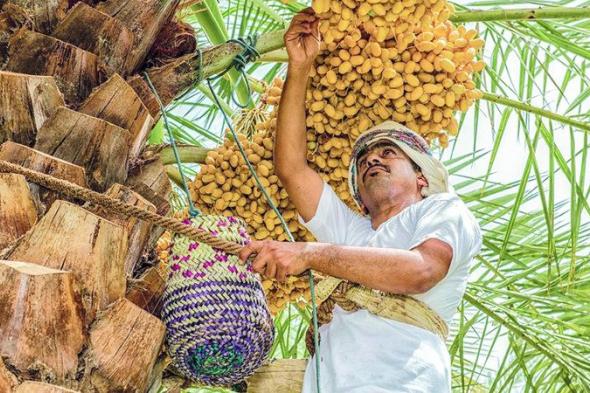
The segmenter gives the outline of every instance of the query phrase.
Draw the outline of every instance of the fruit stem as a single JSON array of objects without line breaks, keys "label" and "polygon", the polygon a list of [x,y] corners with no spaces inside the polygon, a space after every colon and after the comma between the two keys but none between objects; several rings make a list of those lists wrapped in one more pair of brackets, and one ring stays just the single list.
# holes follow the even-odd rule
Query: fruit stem
[{"label": "fruit stem", "polygon": [[515,20],[538,20],[549,19],[564,18],[580,19],[590,17],[590,7],[540,7],[542,8],[518,9],[505,9],[474,11],[465,11],[457,12],[449,19],[455,23],[478,22],[504,21]]},{"label": "fruit stem", "polygon": [[486,92],[483,92],[482,99],[499,104],[507,106],[553,120],[566,124],[587,132],[590,132],[590,123],[587,123],[573,119],[573,118],[562,115],[537,107],[518,101]]}]

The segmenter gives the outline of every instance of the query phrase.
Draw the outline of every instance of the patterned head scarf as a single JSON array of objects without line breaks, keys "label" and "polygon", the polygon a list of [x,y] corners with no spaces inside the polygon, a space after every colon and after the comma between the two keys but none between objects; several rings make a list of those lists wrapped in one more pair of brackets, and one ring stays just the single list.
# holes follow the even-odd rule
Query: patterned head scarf
[{"label": "patterned head scarf", "polygon": [[428,186],[421,188],[422,195],[426,197],[435,193],[452,192],[452,188],[448,182],[448,172],[441,162],[432,156],[427,142],[418,134],[406,127],[393,121],[386,121],[366,131],[366,132],[359,137],[354,145],[351,158],[348,181],[351,194],[354,198],[360,209],[362,204],[358,188],[357,178],[358,172],[357,161],[361,153],[367,150],[370,146],[374,145],[378,142],[387,141],[395,144],[406,153],[411,160],[421,168],[422,173],[428,181]]}]

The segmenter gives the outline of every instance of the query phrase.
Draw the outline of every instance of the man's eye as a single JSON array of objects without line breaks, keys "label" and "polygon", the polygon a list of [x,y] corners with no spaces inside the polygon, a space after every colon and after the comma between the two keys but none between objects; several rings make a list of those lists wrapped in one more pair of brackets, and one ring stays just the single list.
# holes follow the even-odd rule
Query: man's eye
[{"label": "man's eye", "polygon": [[387,148],[388,149],[384,149],[383,154],[386,155],[393,154],[395,153],[393,149]]}]

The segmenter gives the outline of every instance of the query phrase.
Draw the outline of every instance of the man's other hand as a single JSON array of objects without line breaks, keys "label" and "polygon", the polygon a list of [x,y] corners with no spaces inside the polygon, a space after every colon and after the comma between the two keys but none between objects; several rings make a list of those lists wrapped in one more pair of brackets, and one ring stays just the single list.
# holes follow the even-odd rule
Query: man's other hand
[{"label": "man's other hand", "polygon": [[307,243],[297,242],[292,243],[266,240],[267,241],[253,241],[244,247],[239,254],[240,259],[246,261],[252,254],[256,254],[252,266],[254,271],[263,275],[269,278],[274,278],[281,282],[285,281],[288,275],[297,275],[309,269],[309,264],[306,260],[304,253]]},{"label": "man's other hand", "polygon": [[320,49],[320,45],[319,18],[311,7],[303,10],[294,16],[289,27],[284,36],[284,40],[289,58],[289,67],[293,69],[309,71]]}]

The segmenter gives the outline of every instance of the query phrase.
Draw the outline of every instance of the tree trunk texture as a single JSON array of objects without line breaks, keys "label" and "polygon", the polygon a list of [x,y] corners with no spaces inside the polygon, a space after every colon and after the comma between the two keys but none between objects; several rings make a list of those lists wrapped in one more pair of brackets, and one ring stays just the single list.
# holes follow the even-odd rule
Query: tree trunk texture
[{"label": "tree trunk texture", "polygon": [[154,124],[154,120],[141,100],[135,92],[127,83],[123,78],[115,73],[108,81],[97,87],[79,109],[80,112],[105,120],[129,131],[131,135],[131,143],[129,155],[130,160],[135,159],[139,155],[145,144],[149,134]]},{"label": "tree trunk texture", "polygon": [[127,299],[139,307],[157,316],[160,316],[161,304],[161,297],[164,291],[166,283],[166,278],[162,267],[157,265],[146,270],[143,275],[137,279],[133,279],[128,282],[128,290],[126,296]]},{"label": "tree trunk texture", "polygon": [[[28,147],[12,142],[5,142],[0,147],[0,160],[4,160],[37,171],[68,181],[83,187],[87,187],[86,176],[84,168],[66,161],[56,158],[44,153]],[[64,197],[53,191],[49,190],[34,183],[28,183],[33,194],[35,201],[39,201],[41,211],[45,212],[50,205],[57,199]]]},{"label": "tree trunk texture", "polygon": [[135,37],[134,48],[129,56],[128,67],[128,71],[136,71],[143,63],[152,46],[157,35],[163,26],[167,23],[174,13],[180,1],[181,0],[108,0],[98,4],[97,9],[121,21],[127,28],[131,30]]},{"label": "tree trunk texture", "polygon": [[1,357],[0,358],[0,392],[4,393],[5,392],[9,393],[13,391],[13,387],[17,385],[18,381],[16,377],[7,369]]},{"label": "tree trunk texture", "polygon": [[54,76],[60,90],[64,95],[66,102],[71,105],[76,105],[83,101],[100,82],[101,76],[98,57],[94,54],[52,37],[25,29],[21,29],[11,37],[9,45],[9,57],[6,69],[11,71],[35,75],[45,75]]},{"label": "tree trunk texture", "polygon": [[2,6],[3,3],[0,0],[0,69],[4,69],[8,60],[8,50],[10,38],[14,32],[23,27],[33,29],[33,24],[26,10],[17,5],[10,3],[6,3]]},{"label": "tree trunk texture", "polygon": [[18,370],[21,377],[29,378],[42,376],[43,379],[64,382],[68,379],[75,379],[78,366],[78,354],[82,348],[85,338],[84,318],[81,303],[73,273],[53,269],[31,263],[12,261],[0,261],[0,268],[0,347],[0,354],[4,357]]},{"label": "tree trunk texture", "polygon": [[28,16],[32,21],[34,30],[38,31],[45,34],[50,34],[58,21],[64,17],[68,7],[68,0],[6,0],[4,3],[16,5],[24,9]]},{"label": "tree trunk texture", "polygon": [[[165,106],[197,82],[201,62],[196,54],[190,54],[179,58],[163,66],[151,68],[146,71]],[[237,43],[227,43],[202,50],[202,77],[207,78],[221,72],[230,66],[235,56],[242,52],[243,48]],[[146,82],[139,76],[134,76],[129,79],[130,85],[135,89],[154,118],[157,118],[158,105]],[[284,47],[283,30],[266,33],[259,36],[255,48],[262,54]]]},{"label": "tree trunk texture", "polygon": [[[159,214],[165,215],[170,211],[169,197],[172,187],[164,166],[158,157],[146,163],[141,164],[133,168],[129,173],[127,183],[133,190],[141,195],[155,206]],[[147,243],[147,247],[152,249],[165,230],[159,226],[155,226],[152,231]]]},{"label": "tree trunk texture", "polygon": [[60,386],[52,385],[46,383],[30,381],[27,381],[17,387],[14,393],[79,393],[79,391],[75,390],[68,389]]},{"label": "tree trunk texture", "polygon": [[[195,83],[197,79],[197,73],[193,65],[189,60],[194,58],[194,55],[186,55],[162,67],[152,68],[147,70],[148,75],[164,106],[168,105],[177,96]],[[142,76],[136,75],[127,80],[139,96],[154,118],[158,118],[160,111],[159,105],[155,96]]]},{"label": "tree trunk texture", "polygon": [[150,378],[150,372],[154,367],[164,339],[165,325],[157,318],[125,299],[120,299],[99,316],[90,331],[90,342],[86,360],[85,373],[82,384],[82,391],[87,392],[107,393],[114,392],[145,392]]},{"label": "tree trunk texture", "polygon": [[86,314],[86,322],[92,322],[98,310],[102,310],[112,302],[125,295],[126,287],[124,268],[127,246],[127,233],[125,229],[80,207],[65,201],[58,200],[30,231],[25,235],[7,255],[6,259],[25,261],[39,264],[50,268],[71,271],[78,281]]},{"label": "tree trunk texture", "polygon": [[164,166],[159,158],[155,158],[142,163],[131,169],[126,184],[156,206],[157,212],[163,215],[167,214],[170,207],[168,202],[168,198],[172,188]]},{"label": "tree trunk texture", "polygon": [[59,23],[52,35],[56,38],[97,55],[109,76],[117,72],[125,77],[131,70],[127,64],[133,50],[134,34],[118,20],[80,1],[69,11],[64,20]]},{"label": "tree trunk texture", "polygon": [[35,148],[42,151],[85,168],[89,185],[95,190],[103,191],[115,183],[124,183],[127,175],[127,163],[130,140],[130,135],[128,131],[106,121],[85,114],[61,107],[46,122],[38,132]]},{"label": "tree trunk texture", "polygon": [[36,223],[38,214],[36,205],[28,184],[24,176],[14,174],[0,173],[0,250],[8,246],[17,239],[24,234]]},{"label": "tree trunk texture", "polygon": [[0,71],[0,143],[7,140],[30,146],[34,145],[37,131],[42,125],[54,112],[57,108],[64,105],[63,97],[57,87],[54,78],[45,76],[36,76]]},{"label": "tree trunk texture", "polygon": [[[143,221],[134,217],[127,217],[121,216],[116,213],[108,211],[98,206],[91,206],[89,210],[112,222],[121,226],[126,229],[128,234],[127,249],[127,254],[125,259],[124,268],[127,277],[131,278],[135,267],[145,248],[153,225],[147,221]],[[111,197],[122,201],[128,204],[140,207],[155,212],[155,206],[140,195],[129,188],[119,184],[113,184],[105,194]]]}]

